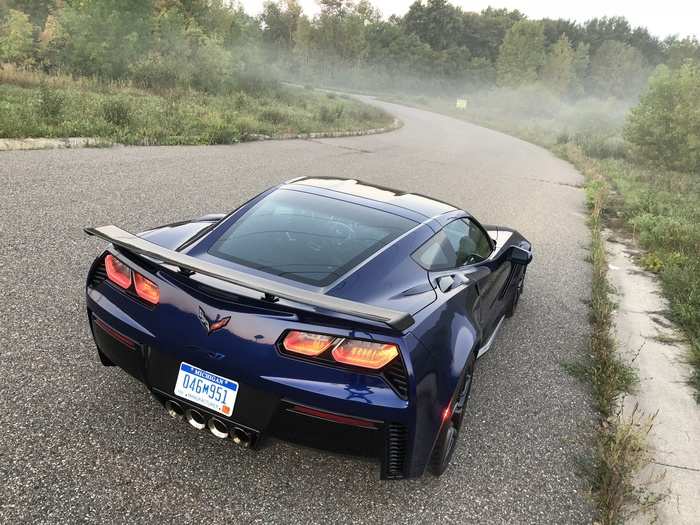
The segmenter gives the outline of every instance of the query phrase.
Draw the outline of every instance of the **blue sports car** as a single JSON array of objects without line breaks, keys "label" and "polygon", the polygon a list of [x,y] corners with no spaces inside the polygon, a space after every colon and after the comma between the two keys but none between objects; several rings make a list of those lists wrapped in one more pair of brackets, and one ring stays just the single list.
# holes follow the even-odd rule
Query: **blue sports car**
[{"label": "blue sports car", "polygon": [[266,435],[328,450],[373,457],[380,461],[382,479],[418,477],[427,469],[439,476],[446,470],[458,440],[473,379],[476,359],[488,350],[504,318],[512,315],[522,292],[526,268],[532,258],[531,245],[516,230],[482,225],[466,212],[435,199],[339,178],[300,178],[269,189],[227,215],[213,215],[160,227],[135,235],[111,225],[84,231],[111,243],[90,267],[86,288],[88,320],[102,364],[119,367],[143,383],[173,417],[185,419],[192,426],[244,446],[258,447]]}]

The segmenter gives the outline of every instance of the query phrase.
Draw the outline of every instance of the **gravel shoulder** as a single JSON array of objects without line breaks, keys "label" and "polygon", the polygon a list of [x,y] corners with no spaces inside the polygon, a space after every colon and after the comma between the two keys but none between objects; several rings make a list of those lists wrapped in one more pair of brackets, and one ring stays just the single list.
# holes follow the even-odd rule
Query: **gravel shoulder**
[{"label": "gravel shoulder", "polygon": [[[571,165],[524,141],[447,117],[388,103],[378,103],[406,124],[395,132],[375,136],[248,143],[234,146],[125,148],[0,152],[0,206],[3,216],[0,226],[0,302],[0,413],[4,424],[0,444],[0,522],[174,522],[224,519],[235,522],[348,523],[365,522],[590,523],[593,511],[575,471],[595,424],[587,388],[563,370],[562,363],[574,361],[587,349],[590,270],[585,260],[589,241],[581,176]],[[207,213],[231,210],[266,187],[297,176],[334,176],[356,178],[433,196],[466,208],[485,223],[514,226],[533,242],[536,258],[530,268],[525,293],[514,318],[505,323],[493,349],[480,360],[465,431],[450,469],[440,480],[430,477],[401,482],[379,482],[376,465],[277,442],[254,454],[172,421],[142,386],[118,371],[100,366],[86,323],[83,294],[87,267],[102,247],[81,233],[84,226],[113,223],[133,231]]]}]

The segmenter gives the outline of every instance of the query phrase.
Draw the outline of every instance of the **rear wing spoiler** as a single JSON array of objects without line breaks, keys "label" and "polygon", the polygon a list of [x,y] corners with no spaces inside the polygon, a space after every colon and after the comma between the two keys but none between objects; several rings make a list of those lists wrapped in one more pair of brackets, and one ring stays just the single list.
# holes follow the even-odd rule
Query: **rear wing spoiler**
[{"label": "rear wing spoiler", "polygon": [[185,272],[192,272],[211,277],[251,290],[262,293],[269,298],[279,298],[311,307],[348,315],[363,319],[382,323],[395,330],[402,331],[414,324],[414,319],[410,314],[403,312],[348,300],[288,285],[228,268],[168,249],[139,237],[113,225],[94,228],[84,228],[85,233],[102,239],[135,254],[146,256],[166,264],[173,265]]}]

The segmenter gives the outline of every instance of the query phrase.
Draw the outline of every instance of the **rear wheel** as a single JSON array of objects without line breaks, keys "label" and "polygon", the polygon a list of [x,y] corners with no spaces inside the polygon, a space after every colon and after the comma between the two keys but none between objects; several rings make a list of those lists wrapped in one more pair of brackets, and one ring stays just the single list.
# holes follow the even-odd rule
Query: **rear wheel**
[{"label": "rear wheel", "polygon": [[455,398],[452,402],[452,413],[449,419],[444,422],[433,451],[430,464],[430,472],[436,476],[441,476],[448,468],[458,441],[459,434],[463,421],[467,403],[471,389],[476,360],[473,354],[470,358]]}]

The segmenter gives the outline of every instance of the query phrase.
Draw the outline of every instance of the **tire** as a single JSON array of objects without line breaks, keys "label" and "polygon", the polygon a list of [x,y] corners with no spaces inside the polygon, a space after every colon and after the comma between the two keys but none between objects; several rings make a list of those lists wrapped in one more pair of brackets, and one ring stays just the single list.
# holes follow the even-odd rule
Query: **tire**
[{"label": "tire", "polygon": [[524,290],[525,274],[525,269],[523,269],[521,277],[519,282],[514,291],[512,300],[506,312],[506,317],[510,318],[514,315],[521,296]]},{"label": "tire", "polygon": [[473,379],[476,360],[474,355],[471,355],[458,390],[458,394],[453,402],[454,406],[450,419],[444,422],[441,429],[437,440],[434,446],[429,467],[430,472],[437,477],[441,476],[447,469],[450,463],[458,442],[459,433],[462,426],[466,410],[466,406],[471,390]]}]

